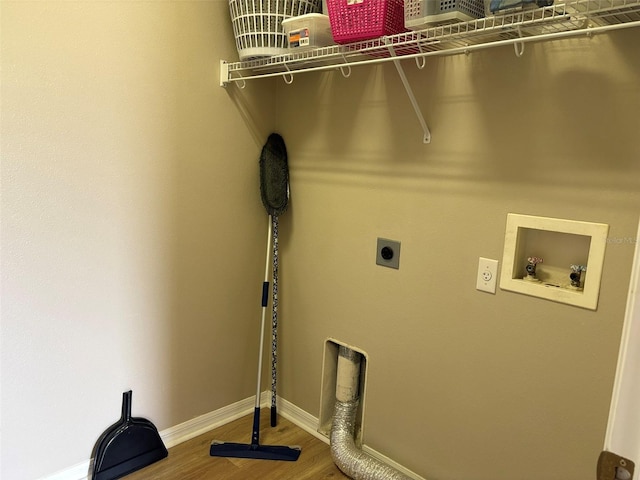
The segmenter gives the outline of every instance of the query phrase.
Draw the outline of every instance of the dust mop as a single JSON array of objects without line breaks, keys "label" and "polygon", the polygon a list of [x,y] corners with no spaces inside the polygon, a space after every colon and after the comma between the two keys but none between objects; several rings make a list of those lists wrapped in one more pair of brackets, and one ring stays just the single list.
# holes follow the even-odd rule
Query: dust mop
[{"label": "dust mop", "polygon": [[[287,207],[289,195],[287,154],[284,142],[280,135],[273,133],[269,137],[262,150],[260,162],[261,197],[269,215],[265,272],[262,291],[262,312],[255,402],[251,443],[247,444],[227,442],[215,440],[210,445],[210,456],[289,461],[297,461],[302,449],[298,446],[261,445],[259,441],[260,421],[260,397],[265,328],[269,289],[269,273],[272,238],[275,232],[274,248],[277,252],[277,216],[283,213]],[[272,401],[272,423],[275,416],[275,395]],[[276,345],[272,339],[272,360]],[[272,388],[275,388],[274,378],[272,378]],[[274,309],[274,318],[278,316]]]},{"label": "dust mop", "polygon": [[267,142],[263,148],[259,164],[260,168],[260,189],[262,202],[269,216],[271,224],[271,237],[273,242],[272,289],[272,316],[271,367],[271,414],[270,423],[272,427],[276,426],[277,420],[277,343],[278,321],[278,270],[279,263],[278,234],[279,216],[286,211],[290,195],[287,151],[283,138],[276,133],[270,135]]}]

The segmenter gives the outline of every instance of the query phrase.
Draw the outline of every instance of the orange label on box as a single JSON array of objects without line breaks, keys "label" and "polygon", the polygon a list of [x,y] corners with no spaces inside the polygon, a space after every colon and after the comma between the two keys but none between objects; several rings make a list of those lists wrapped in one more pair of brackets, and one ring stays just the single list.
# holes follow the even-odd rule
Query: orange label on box
[{"label": "orange label on box", "polygon": [[308,28],[303,28],[305,29],[296,30],[289,33],[289,48],[301,47],[310,45],[310,33]]}]

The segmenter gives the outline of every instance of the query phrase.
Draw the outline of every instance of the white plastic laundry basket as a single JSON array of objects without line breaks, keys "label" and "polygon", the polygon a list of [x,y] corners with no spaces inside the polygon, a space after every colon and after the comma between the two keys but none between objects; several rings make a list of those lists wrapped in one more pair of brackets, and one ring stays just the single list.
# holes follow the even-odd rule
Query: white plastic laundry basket
[{"label": "white plastic laundry basket", "polygon": [[229,0],[230,14],[239,57],[241,61],[287,53],[288,41],[287,36],[282,27],[282,21],[289,18],[310,13],[319,13],[322,9],[322,0]]}]

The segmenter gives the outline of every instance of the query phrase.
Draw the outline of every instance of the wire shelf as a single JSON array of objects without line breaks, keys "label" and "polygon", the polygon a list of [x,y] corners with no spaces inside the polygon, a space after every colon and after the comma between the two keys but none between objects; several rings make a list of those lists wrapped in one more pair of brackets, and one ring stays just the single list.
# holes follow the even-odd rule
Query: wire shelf
[{"label": "wire shelf", "polygon": [[263,77],[282,76],[291,78],[296,73],[340,68],[344,73],[353,66],[396,60],[400,58],[417,58],[439,55],[452,55],[489,47],[510,44],[516,45],[534,41],[543,41],[563,37],[629,27],[640,27],[640,0],[575,0],[535,9],[530,9],[497,15],[464,22],[454,23],[347,44],[324,47],[254,60],[230,63],[221,61],[221,85]]}]

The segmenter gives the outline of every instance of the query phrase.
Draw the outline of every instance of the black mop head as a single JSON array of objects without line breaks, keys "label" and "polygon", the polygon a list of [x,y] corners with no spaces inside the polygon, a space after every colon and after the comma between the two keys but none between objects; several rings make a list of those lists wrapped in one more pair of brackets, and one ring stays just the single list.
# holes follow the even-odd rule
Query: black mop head
[{"label": "black mop head", "polygon": [[216,441],[213,441],[210,447],[210,456],[240,458],[285,461],[296,461],[299,457],[301,453],[301,448],[297,446],[263,445],[253,444],[246,444]]},{"label": "black mop head", "polygon": [[[260,406],[254,408],[252,439],[250,444],[237,443],[214,440],[210,446],[210,456],[217,457],[226,457],[269,460],[292,461],[297,461],[301,453],[301,446],[271,445],[259,445],[259,439],[260,417]],[[256,401],[259,402],[259,396],[256,396]]]},{"label": "black mop head", "polygon": [[260,188],[262,201],[268,213],[273,216],[278,216],[285,212],[288,206],[289,194],[289,180],[287,150],[283,139],[278,133],[272,133],[263,147],[260,159]]}]

